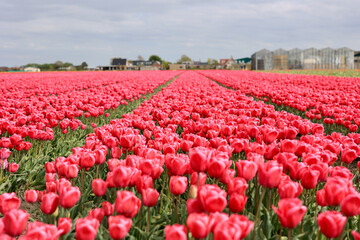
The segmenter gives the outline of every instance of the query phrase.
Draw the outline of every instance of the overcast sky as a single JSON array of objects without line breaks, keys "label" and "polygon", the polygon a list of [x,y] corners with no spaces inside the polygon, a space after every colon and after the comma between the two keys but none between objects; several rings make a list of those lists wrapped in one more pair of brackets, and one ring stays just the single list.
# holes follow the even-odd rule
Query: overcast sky
[{"label": "overcast sky", "polygon": [[0,66],[18,66],[33,62],[40,63],[60,61],[78,64],[85,60],[90,66],[108,65],[112,57],[123,57],[135,60],[139,54],[147,59],[153,53],[168,61],[177,61],[183,53],[195,60],[206,60],[210,58],[246,57],[263,48],[274,50],[278,48],[290,49],[296,47],[303,49],[311,47],[321,48],[328,47],[336,48],[345,46],[360,51],[360,19],[359,14],[360,0],[285,0],[250,0],[246,1],[232,0],[136,0],[129,1],[113,0],[95,1],[91,0],[1,0],[0,7]]}]

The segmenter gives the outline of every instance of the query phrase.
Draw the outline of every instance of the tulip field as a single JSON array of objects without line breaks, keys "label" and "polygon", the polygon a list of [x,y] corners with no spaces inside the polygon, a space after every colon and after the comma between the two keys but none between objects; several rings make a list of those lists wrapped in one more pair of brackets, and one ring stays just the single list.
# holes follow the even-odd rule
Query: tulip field
[{"label": "tulip field", "polygon": [[0,239],[20,239],[24,240],[43,239],[76,239],[80,240],[105,239],[229,240],[322,239],[360,239],[360,178],[359,174],[360,138],[360,78],[287,74],[243,71],[203,70],[199,71],[73,72],[13,73],[0,74],[0,224]]}]

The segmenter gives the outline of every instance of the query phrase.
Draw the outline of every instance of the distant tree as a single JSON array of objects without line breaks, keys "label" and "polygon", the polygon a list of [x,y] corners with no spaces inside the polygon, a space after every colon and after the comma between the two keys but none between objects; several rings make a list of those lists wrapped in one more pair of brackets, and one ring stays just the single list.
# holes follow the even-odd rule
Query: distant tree
[{"label": "distant tree", "polygon": [[184,54],[183,54],[180,59],[179,59],[177,63],[179,64],[183,62],[193,61],[192,60],[192,59],[186,55]]},{"label": "distant tree", "polygon": [[81,65],[81,67],[83,70],[87,68],[88,66],[89,65],[85,62],[82,62]]},{"label": "distant tree", "polygon": [[137,60],[143,61],[145,59],[140,55],[139,54],[137,58],[139,59]]},{"label": "distant tree", "polygon": [[60,69],[59,68],[63,67],[63,62],[58,60],[58,62],[57,60],[54,64],[54,68],[56,69]]},{"label": "distant tree", "polygon": [[172,63],[164,60],[162,62],[162,68],[166,70],[169,70],[169,64],[170,64]]},{"label": "distant tree", "polygon": [[161,62],[162,61],[160,57],[157,55],[152,55],[149,57],[149,61],[157,61]]},{"label": "distant tree", "polygon": [[209,65],[218,65],[218,61],[216,59],[208,58],[207,62],[208,62]]}]

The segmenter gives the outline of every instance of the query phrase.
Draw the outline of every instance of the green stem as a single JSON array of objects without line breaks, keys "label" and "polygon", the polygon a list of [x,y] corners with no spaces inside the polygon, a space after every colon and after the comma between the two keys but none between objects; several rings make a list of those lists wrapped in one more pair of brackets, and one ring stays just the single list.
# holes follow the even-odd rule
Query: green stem
[{"label": "green stem", "polygon": [[292,229],[288,229],[288,240],[291,240],[292,238]]},{"label": "green stem", "polygon": [[270,211],[272,194],[272,189],[268,189],[268,210]]},{"label": "green stem", "polygon": [[[84,184],[85,172],[85,168],[82,168],[81,171],[81,192],[82,196],[85,196],[84,191]],[[83,211],[83,204],[84,200],[82,197],[81,204],[81,211]]]},{"label": "green stem", "polygon": [[149,236],[150,228],[150,207],[147,207],[147,233]]},{"label": "green stem", "polygon": [[177,223],[179,223],[179,219],[178,206],[179,203],[177,198],[176,197],[174,198],[176,209],[176,219]]},{"label": "green stem", "polygon": [[99,175],[99,165],[96,165],[96,173],[95,178],[97,179]]},{"label": "green stem", "polygon": [[280,225],[279,238],[279,240],[281,240],[282,234],[282,225]]},{"label": "green stem", "polygon": [[[304,196],[304,205],[306,206],[307,205],[307,201],[309,190],[310,189],[306,189]],[[300,233],[304,232],[303,231],[304,217],[301,222],[301,224]]]},{"label": "green stem", "polygon": [[258,203],[256,210],[256,212],[254,224],[253,236],[253,240],[255,239],[256,235],[256,228],[258,223],[258,219],[260,211],[261,204],[265,195],[266,191],[266,187],[265,189],[264,187],[259,200]]}]

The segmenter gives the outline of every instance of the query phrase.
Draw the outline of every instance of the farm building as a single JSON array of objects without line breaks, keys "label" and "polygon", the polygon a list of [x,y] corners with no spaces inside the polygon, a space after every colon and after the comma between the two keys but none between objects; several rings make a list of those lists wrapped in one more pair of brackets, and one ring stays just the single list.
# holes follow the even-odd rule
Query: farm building
[{"label": "farm building", "polygon": [[289,50],[279,49],[272,51],[265,49],[263,49],[255,53],[251,56],[252,60],[251,66],[252,70],[272,70],[301,69],[354,69],[354,66],[356,57],[353,50],[345,47],[337,49],[327,48],[322,49],[310,48],[303,50],[296,48]]},{"label": "farm building", "polygon": [[354,57],[354,68],[356,69],[360,69],[360,51],[356,51],[358,52],[355,52]]}]

